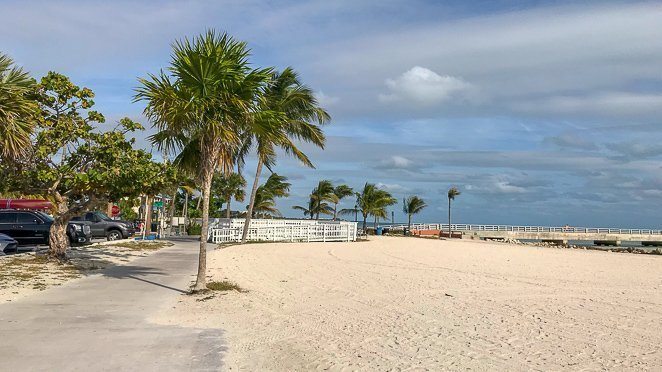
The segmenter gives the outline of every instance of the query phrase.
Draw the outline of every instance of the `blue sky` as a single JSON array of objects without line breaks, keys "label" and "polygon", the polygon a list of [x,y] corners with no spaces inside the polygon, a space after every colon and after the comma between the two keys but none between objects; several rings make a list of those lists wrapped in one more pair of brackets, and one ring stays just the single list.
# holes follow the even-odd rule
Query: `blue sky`
[{"label": "blue sky", "polygon": [[[293,180],[292,197],[278,202],[286,216],[297,216],[290,206],[303,203],[319,179],[329,179],[359,188],[367,181],[381,184],[399,198],[418,193],[430,204],[417,220],[445,221],[446,191],[453,184],[463,191],[454,207],[457,222],[477,223],[660,227],[662,188],[662,4],[654,2],[474,1],[313,1],[309,2],[243,1],[4,1],[0,1],[0,49],[38,77],[53,69],[96,91],[97,108],[112,122],[126,115],[149,125],[141,115],[142,105],[130,103],[136,79],[168,65],[171,41],[212,28],[230,33],[250,45],[255,66],[295,67],[334,117],[327,129],[328,145],[324,151],[306,147],[317,168],[310,170],[283,156],[275,170]],[[399,205],[394,208],[397,220],[404,220]]]}]

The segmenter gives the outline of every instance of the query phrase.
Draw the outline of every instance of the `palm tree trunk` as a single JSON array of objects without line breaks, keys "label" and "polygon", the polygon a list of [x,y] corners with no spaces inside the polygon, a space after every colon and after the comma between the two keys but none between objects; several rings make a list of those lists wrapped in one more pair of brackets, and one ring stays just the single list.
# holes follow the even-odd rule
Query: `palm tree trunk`
[{"label": "palm tree trunk", "polygon": [[172,230],[174,225],[175,216],[176,212],[175,213],[176,205],[175,207],[177,193],[177,189],[176,188],[172,196],[170,210],[170,225],[169,229],[170,233],[168,234],[172,234]]},{"label": "palm tree trunk", "polygon": [[226,218],[229,219],[231,218],[231,197],[233,196],[229,195],[227,197],[227,205],[226,214]]},{"label": "palm tree trunk", "polygon": [[449,234],[449,238],[450,240],[452,236],[450,235],[452,234],[451,227],[451,198],[449,198],[448,201],[448,222],[449,226],[448,227]]},{"label": "palm tree trunk", "polygon": [[333,221],[336,221],[337,217],[337,203],[334,203],[334,208]]},{"label": "palm tree trunk", "polygon": [[411,219],[412,215],[410,214],[408,214],[408,227],[407,229],[408,233],[411,233]]},{"label": "palm tree trunk", "polygon": [[256,170],[256,174],[253,185],[249,204],[246,216],[242,237],[241,243],[245,244],[247,239],[248,231],[252,215],[256,194],[258,188],[259,180],[263,164],[261,160],[262,159],[258,159],[257,169]]},{"label": "palm tree trunk", "polygon": [[364,234],[368,235],[367,234],[366,230],[367,226],[367,215],[363,215],[363,230]]},{"label": "palm tree trunk", "polygon": [[203,176],[202,205],[202,221],[200,241],[199,252],[199,261],[196,282],[193,288],[193,291],[206,290],[206,249],[209,233],[209,218],[210,198],[213,168],[204,172]]},{"label": "palm tree trunk", "polygon": [[188,231],[187,230],[188,226],[188,195],[189,197],[188,191],[184,190],[185,194],[185,200],[182,210],[183,208],[182,212],[184,219],[184,230]]},{"label": "palm tree trunk", "polygon": [[145,205],[145,226],[143,230],[144,232],[144,236],[151,233],[152,213],[152,200],[150,196],[146,194]]}]

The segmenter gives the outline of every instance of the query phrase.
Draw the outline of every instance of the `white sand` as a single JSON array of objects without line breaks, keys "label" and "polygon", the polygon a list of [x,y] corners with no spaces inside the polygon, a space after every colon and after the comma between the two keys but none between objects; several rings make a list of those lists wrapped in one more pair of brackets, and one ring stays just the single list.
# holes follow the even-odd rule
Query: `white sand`
[{"label": "white sand", "polygon": [[221,328],[227,331],[228,351],[224,361],[230,370],[420,370],[604,370],[662,370],[662,257],[578,250],[516,246],[494,243],[380,237],[358,243],[260,244],[230,247],[211,253],[208,260],[213,280],[228,278],[251,292],[244,293],[233,292],[211,298],[183,296],[177,305],[152,319],[159,323]]}]

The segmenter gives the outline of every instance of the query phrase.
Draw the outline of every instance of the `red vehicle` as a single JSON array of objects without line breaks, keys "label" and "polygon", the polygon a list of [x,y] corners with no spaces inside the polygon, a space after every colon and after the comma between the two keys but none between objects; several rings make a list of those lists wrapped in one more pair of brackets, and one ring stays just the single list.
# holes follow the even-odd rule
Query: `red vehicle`
[{"label": "red vehicle", "polygon": [[34,210],[42,210],[40,211],[50,210],[52,207],[52,203],[46,200],[36,199],[0,199],[0,209],[11,209]]}]

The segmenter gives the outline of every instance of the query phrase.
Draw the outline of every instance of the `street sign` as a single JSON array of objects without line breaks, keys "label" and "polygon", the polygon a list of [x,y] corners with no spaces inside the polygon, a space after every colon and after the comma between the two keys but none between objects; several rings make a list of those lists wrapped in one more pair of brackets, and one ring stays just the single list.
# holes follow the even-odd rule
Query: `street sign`
[{"label": "street sign", "polygon": [[158,208],[162,208],[163,206],[163,202],[161,201],[156,201],[153,203],[153,207]]}]

